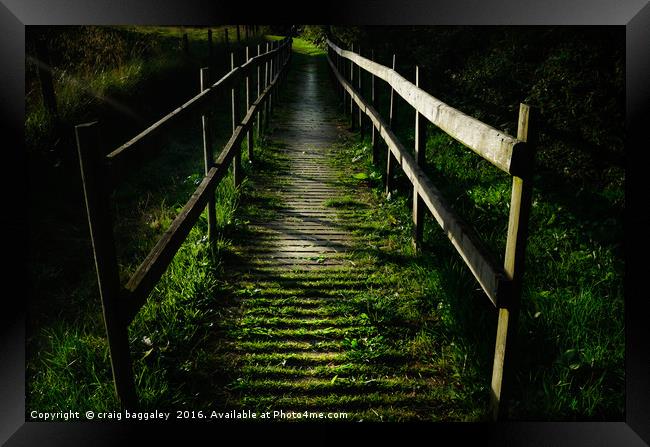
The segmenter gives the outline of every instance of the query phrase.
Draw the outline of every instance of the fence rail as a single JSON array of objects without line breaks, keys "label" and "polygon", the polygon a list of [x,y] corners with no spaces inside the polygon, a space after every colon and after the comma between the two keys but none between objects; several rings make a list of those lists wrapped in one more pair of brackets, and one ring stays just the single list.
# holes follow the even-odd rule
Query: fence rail
[{"label": "fence rail", "polygon": [[[393,159],[400,166],[413,187],[414,246],[421,244],[423,219],[421,203],[427,208],[445,232],[490,300],[498,310],[498,323],[491,386],[491,410],[494,419],[502,418],[506,412],[507,386],[510,379],[513,349],[519,311],[527,228],[531,204],[534,146],[529,135],[530,107],[521,104],[516,138],[498,130],[438,100],[419,86],[419,71],[416,66],[416,85],[395,72],[395,55],[393,55],[393,68],[386,67],[351,50],[344,50],[328,39],[328,62],[343,99],[343,109],[350,112],[352,128],[356,125],[355,103],[358,110],[358,127],[363,130],[362,113],[372,124],[373,161],[377,161],[379,136],[387,146],[386,189],[388,193],[393,169]],[[430,122],[498,168],[513,176],[510,209],[504,266],[499,266],[477,237],[475,232],[457,216],[423,170],[426,127],[425,120]],[[415,109],[415,156],[400,142],[393,131],[394,93],[398,94]],[[390,89],[389,119],[387,124],[376,108],[376,78],[384,81]],[[371,100],[365,99],[361,93],[362,69],[371,75]],[[358,71],[355,80],[355,63]]]},{"label": "fence rail", "polygon": [[[257,119],[259,136],[262,127],[268,125],[268,116],[278,95],[278,86],[284,78],[291,54],[292,38],[286,38],[266,46],[266,52],[251,58],[239,66],[232,65],[231,71],[207,88],[208,68],[201,69],[201,92],[107,155],[102,156],[98,123],[85,123],[75,128],[87,212],[104,318],[110,352],[115,389],[122,406],[126,408],[137,408],[138,402],[133,375],[127,332],[128,327],[141,308],[207,205],[210,241],[214,242],[214,197],[215,190],[232,163],[235,183],[239,185],[241,172],[238,167],[242,143],[247,136],[249,154],[252,146],[252,134],[255,118],[263,114],[265,119]],[[151,148],[161,144],[160,133],[179,117],[200,113],[203,122],[204,177],[184,207],[124,287],[120,283],[110,211],[110,190],[137,161],[146,160]],[[227,89],[231,90],[233,133],[216,159],[212,155],[211,134],[208,117],[210,109],[217,98],[225,98]],[[247,111],[242,118],[238,110],[240,85],[245,82]],[[250,102],[250,81],[255,70],[257,74],[257,100]],[[258,76],[264,64],[264,77]]]}]

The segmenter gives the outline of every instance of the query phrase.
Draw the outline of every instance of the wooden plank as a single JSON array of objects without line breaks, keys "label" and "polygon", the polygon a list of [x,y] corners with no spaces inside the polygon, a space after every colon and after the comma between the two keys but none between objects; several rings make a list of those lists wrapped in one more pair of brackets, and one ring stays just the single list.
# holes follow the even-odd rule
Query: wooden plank
[{"label": "wooden plank", "polygon": [[[240,111],[240,89],[236,82],[231,90],[232,129],[234,133],[239,123]],[[232,169],[233,175],[233,179],[235,187],[239,187],[241,183],[242,179],[241,156],[241,146],[236,146],[234,156]],[[235,53],[231,51],[231,70],[235,70]],[[239,31],[238,33],[238,42],[239,40]]]},{"label": "wooden plank", "polygon": [[[363,114],[359,107],[357,108],[358,112],[358,125],[360,133],[361,139],[364,140],[364,130],[362,118]],[[358,84],[357,87],[359,92],[362,92],[362,71],[360,66],[357,66],[357,80]],[[358,54],[361,55],[361,49],[359,46],[358,50]]]},{"label": "wooden plank", "polygon": [[[246,110],[249,110],[251,103],[251,78],[248,74],[245,79]],[[253,162],[254,155],[253,154],[253,133],[251,129],[247,133],[247,150],[249,162]],[[249,48],[250,47],[246,46],[245,51],[245,57],[247,63],[250,59]]]},{"label": "wooden plank", "polygon": [[[532,171],[525,178],[513,176],[508,232],[504,264],[504,270],[513,283],[509,296],[499,302],[499,311],[491,387],[492,392],[491,406],[493,420],[501,419],[506,415],[508,394],[511,390],[512,377],[514,366],[514,356],[517,330],[520,308],[521,289],[524,270],[525,253],[532,196]],[[530,107],[521,103],[519,113],[517,138],[523,141],[529,141],[535,137],[529,126],[530,118]],[[534,144],[528,146],[531,160],[534,156]]]},{"label": "wooden plank", "polygon": [[[355,125],[355,102],[350,100],[350,107],[349,111],[350,115],[350,129],[354,131]],[[349,62],[349,79],[350,85],[354,85],[354,64],[351,59]],[[351,48],[351,52],[354,52],[354,46],[352,43]]]},{"label": "wooden plank", "polygon": [[[390,148],[387,148],[386,159],[385,189],[385,193],[386,195],[390,194],[392,187],[392,179],[394,175],[394,162],[392,152]],[[394,126],[394,88],[390,85],[390,91],[389,116],[388,127],[393,130]],[[393,54],[392,60],[392,64],[393,70],[395,70],[396,64],[396,54]]]},{"label": "wooden plank", "polygon": [[[502,268],[497,265],[492,258],[478,242],[473,232],[450,208],[438,190],[434,186],[423,171],[417,166],[413,157],[408,152],[373,107],[365,103],[363,99],[340,74],[336,73],[339,81],[378,129],[380,135],[412,184],[416,185],[420,196],[434,217],[445,232],[491,301],[496,305],[498,296],[508,287],[509,282]],[[330,66],[334,68],[333,62],[329,59]]]},{"label": "wooden plank", "polygon": [[401,76],[393,69],[389,68],[345,50],[328,41],[329,45],[343,58],[353,61],[367,71],[384,80],[407,102],[425,117],[429,121],[500,169],[514,175],[522,175],[529,169],[530,161],[524,142],[469,116],[439,100],[423,90],[417,87]]},{"label": "wooden plank", "polygon": [[[256,97],[259,98],[262,85],[261,84],[261,65],[257,65],[256,82]],[[258,141],[261,137],[261,126],[262,120],[261,116],[262,114],[261,112],[257,114],[257,135]],[[258,43],[257,48],[257,56],[261,56],[261,47]]]},{"label": "wooden plank", "polygon": [[[265,101],[263,114],[264,116],[264,129],[268,128],[269,120],[269,101]],[[269,76],[269,66],[270,64],[268,60],[264,64],[264,88],[266,89],[268,85],[270,77]],[[266,50],[265,54],[269,53],[269,44],[267,41],[265,49]]]},{"label": "wooden plank", "polygon": [[132,409],[137,408],[137,398],[128,341],[127,322],[124,317],[124,297],[121,292],[118,267],[111,218],[109,210],[109,194],[106,182],[104,160],[101,156],[100,137],[97,122],[75,126],[75,130],[85,202],[101,301],[106,333],[108,341],[115,390],[123,408]]},{"label": "wooden plank", "polygon": [[[376,129],[374,125],[372,125],[371,128],[372,160],[373,164],[377,164],[379,155],[379,139],[376,134]],[[375,76],[371,72],[371,105],[376,109],[378,108],[377,103],[376,93],[375,86]],[[371,50],[371,60],[375,61],[374,60],[374,50]]]}]

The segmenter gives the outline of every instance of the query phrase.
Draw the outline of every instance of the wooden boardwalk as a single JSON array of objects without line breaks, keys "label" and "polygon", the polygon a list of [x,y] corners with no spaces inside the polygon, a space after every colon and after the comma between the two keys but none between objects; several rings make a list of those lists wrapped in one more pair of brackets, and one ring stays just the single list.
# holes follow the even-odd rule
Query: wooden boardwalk
[{"label": "wooden boardwalk", "polygon": [[282,205],[272,220],[253,220],[251,227],[255,233],[255,239],[250,241],[251,245],[242,247],[249,265],[273,265],[283,268],[322,269],[329,266],[344,264],[343,255],[351,242],[350,234],[336,209],[326,206],[326,201],[340,196],[346,192],[338,185],[338,174],[331,165],[333,146],[343,130],[337,124],[338,115],[335,106],[326,100],[319,88],[320,80],[315,63],[294,69],[299,71],[288,84],[303,94],[295,95],[287,94],[278,118],[274,120],[274,130],[270,137],[286,164],[282,171],[273,173],[272,177],[264,180],[258,186],[276,195]]},{"label": "wooden boardwalk", "polygon": [[[359,195],[341,182],[341,168],[333,165],[339,142],[350,135],[331,85],[322,57],[296,57],[290,70],[280,106],[275,112],[264,150],[272,152],[273,166],[255,166],[246,189],[239,217],[249,222],[245,233],[236,238],[233,249],[237,259],[224,262],[225,276],[232,291],[223,313],[223,319],[213,339],[219,370],[212,379],[217,404],[227,409],[262,411],[346,411],[350,420],[434,420],[440,417],[441,389],[440,372],[416,361],[396,348],[374,353],[373,342],[384,343],[383,337],[364,315],[368,293],[376,286],[372,277],[378,267],[359,262],[350,254],[363,243],[353,232],[362,224],[353,210],[328,206],[328,200]],[[259,199],[273,197],[272,201]]]}]

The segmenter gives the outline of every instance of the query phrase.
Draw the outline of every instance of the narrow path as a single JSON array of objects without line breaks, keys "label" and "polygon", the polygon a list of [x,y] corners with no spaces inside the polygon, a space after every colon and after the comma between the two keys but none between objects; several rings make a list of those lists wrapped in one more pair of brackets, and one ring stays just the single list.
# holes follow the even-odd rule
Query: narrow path
[{"label": "narrow path", "polygon": [[215,348],[219,355],[218,373],[225,394],[218,398],[225,407],[259,411],[347,411],[349,420],[434,420],[442,417],[444,403],[440,370],[431,370],[399,348],[400,343],[387,343],[389,331],[381,334],[366,313],[368,296],[377,285],[372,275],[379,267],[371,262],[359,262],[352,255],[361,242],[352,230],[361,226],[354,209],[334,206],[339,198],[359,195],[341,180],[341,169],[335,163],[338,142],[348,134],[327,73],[325,58],[296,54],[282,93],[282,101],[274,116],[264,153],[248,182],[239,217],[247,223],[247,229],[234,240],[232,259],[225,260],[226,277],[232,291],[227,301]]}]

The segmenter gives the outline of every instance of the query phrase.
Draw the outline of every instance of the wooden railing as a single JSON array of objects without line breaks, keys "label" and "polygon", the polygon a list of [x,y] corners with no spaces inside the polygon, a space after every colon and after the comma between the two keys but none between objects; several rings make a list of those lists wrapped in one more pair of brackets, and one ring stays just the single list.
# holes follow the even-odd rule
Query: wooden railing
[{"label": "wooden railing", "polygon": [[[350,112],[352,128],[356,124],[363,130],[362,116],[366,115],[372,126],[373,162],[378,162],[379,136],[387,146],[386,169],[386,193],[391,190],[390,184],[395,161],[400,166],[413,187],[413,241],[416,248],[420,247],[422,236],[423,210],[425,206],[443,229],[487,296],[498,310],[498,323],[491,386],[491,410],[494,419],[504,416],[506,396],[504,392],[511,370],[505,366],[512,364],[513,345],[519,310],[528,220],[531,203],[531,184],[534,154],[534,147],[529,141],[530,108],[522,103],[520,107],[517,138],[510,136],[438,100],[420,87],[419,71],[416,66],[416,84],[411,83],[395,71],[395,55],[392,69],[354,52],[342,49],[328,39],[328,60],[342,97],[344,110]],[[424,171],[427,120],[498,168],[513,176],[510,210],[504,265],[500,266],[483,246],[473,230],[455,213]],[[392,129],[395,92],[415,109],[415,140],[414,155],[400,142]],[[376,78],[383,80],[390,89],[390,103],[388,124],[377,110]],[[366,100],[362,95],[362,70],[370,75],[370,101]]]},{"label": "wooden railing", "polygon": [[[122,406],[126,408],[137,408],[138,402],[134,381],[127,333],[129,325],[143,305],[204,209],[208,207],[208,232],[210,240],[214,243],[216,222],[214,199],[215,189],[225,176],[232,161],[235,185],[240,185],[242,175],[240,163],[242,141],[247,138],[249,160],[252,160],[253,128],[257,117],[257,132],[268,125],[268,119],[278,96],[278,86],[285,76],[291,53],[292,40],[287,38],[267,45],[264,54],[257,48],[257,56],[251,58],[246,51],[246,63],[235,67],[234,56],[231,52],[231,71],[209,86],[207,68],[201,69],[201,84],[200,93],[104,157],[97,122],[78,125],[75,129],[86,205],[106,332],[109,346],[115,389]],[[178,116],[201,115],[202,122],[204,165],[204,177],[186,204],[124,287],[120,284],[109,199],[111,190],[135,163],[143,161],[163,140],[160,135]],[[231,136],[216,159],[213,155],[211,128],[209,124],[210,110],[219,96],[228,90],[231,94],[233,128]],[[246,93],[246,112],[242,118],[239,109],[242,82]],[[256,99],[251,102],[253,95],[251,83],[255,69],[257,82]]]}]

